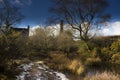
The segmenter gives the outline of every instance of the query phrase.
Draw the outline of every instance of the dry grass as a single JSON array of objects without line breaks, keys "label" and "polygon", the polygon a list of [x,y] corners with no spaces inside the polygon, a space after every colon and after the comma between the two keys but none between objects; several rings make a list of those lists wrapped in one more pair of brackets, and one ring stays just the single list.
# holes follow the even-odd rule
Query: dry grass
[{"label": "dry grass", "polygon": [[120,80],[120,75],[116,74],[115,74],[111,72],[109,72],[105,71],[101,73],[97,72],[96,74],[92,75],[90,75],[90,74],[85,77],[84,80]]},{"label": "dry grass", "polygon": [[59,52],[52,52],[54,53],[50,54],[51,59],[50,59],[48,64],[47,65],[51,68],[59,70],[63,70],[66,69],[66,68],[70,61],[68,57],[64,54]]},{"label": "dry grass", "polygon": [[75,73],[79,75],[83,73],[85,69],[84,65],[81,63],[82,62],[76,59],[75,59],[71,61],[68,67],[68,69],[74,73]]}]

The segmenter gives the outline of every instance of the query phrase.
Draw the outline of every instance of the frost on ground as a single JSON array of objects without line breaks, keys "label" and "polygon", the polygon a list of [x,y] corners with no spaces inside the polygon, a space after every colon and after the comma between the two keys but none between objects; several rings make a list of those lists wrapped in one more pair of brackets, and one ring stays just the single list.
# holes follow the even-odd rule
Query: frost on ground
[{"label": "frost on ground", "polygon": [[20,66],[18,67],[23,70],[20,74],[21,75],[15,76],[18,78],[15,80],[69,80],[63,73],[52,71],[54,70],[48,69],[50,68],[45,65],[44,64],[43,62],[35,62],[27,64],[23,64]]}]

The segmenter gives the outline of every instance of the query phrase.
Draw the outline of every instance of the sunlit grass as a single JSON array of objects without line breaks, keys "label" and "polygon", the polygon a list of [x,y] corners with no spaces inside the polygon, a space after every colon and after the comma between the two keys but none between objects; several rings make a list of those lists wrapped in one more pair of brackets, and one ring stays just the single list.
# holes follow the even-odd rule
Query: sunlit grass
[{"label": "sunlit grass", "polygon": [[92,72],[90,76],[90,72],[84,79],[85,80],[120,80],[120,75],[119,74],[115,74],[111,72],[109,72],[105,71],[101,73],[99,72],[95,72],[97,73],[92,75]]},{"label": "sunlit grass", "polygon": [[82,62],[76,59],[75,60],[71,60],[70,65],[69,63],[68,69],[74,73],[78,74],[79,75],[83,73],[85,69],[84,65],[81,63]]}]

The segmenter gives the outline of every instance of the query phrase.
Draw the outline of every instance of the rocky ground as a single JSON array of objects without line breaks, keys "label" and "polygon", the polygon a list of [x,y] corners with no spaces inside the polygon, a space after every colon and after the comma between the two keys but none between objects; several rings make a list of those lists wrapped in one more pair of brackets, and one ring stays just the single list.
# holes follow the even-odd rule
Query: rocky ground
[{"label": "rocky ground", "polygon": [[43,62],[34,62],[27,64],[21,64],[23,65],[19,66],[19,70],[20,68],[22,70],[21,74],[17,76],[17,80],[68,80],[65,75],[59,72],[54,71],[50,69],[45,65],[44,66]]}]

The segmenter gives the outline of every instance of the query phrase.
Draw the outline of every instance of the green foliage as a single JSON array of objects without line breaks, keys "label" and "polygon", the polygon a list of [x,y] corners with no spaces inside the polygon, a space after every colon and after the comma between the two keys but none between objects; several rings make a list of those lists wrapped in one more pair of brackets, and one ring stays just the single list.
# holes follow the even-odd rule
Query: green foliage
[{"label": "green foliage", "polygon": [[101,50],[100,59],[101,57],[102,61],[106,62],[110,62],[109,61],[112,55],[110,49],[108,48],[102,48]]},{"label": "green foliage", "polygon": [[79,45],[80,44],[79,46],[78,53],[82,54],[86,55],[84,54],[89,55],[90,53],[90,51],[89,51],[87,43],[83,41],[80,41]]},{"label": "green foliage", "polygon": [[[10,31],[0,35],[0,64],[2,64],[3,65],[2,67],[7,66],[5,68],[10,70],[13,65],[15,61],[15,59],[17,59],[21,58],[25,56],[35,59],[43,59],[47,61],[47,65],[52,68],[54,69],[61,70],[67,70],[73,73],[80,75],[84,73],[87,69],[88,68],[96,66],[98,67],[108,63],[116,64],[120,64],[120,41],[115,41],[110,45],[112,46],[104,46],[101,41],[101,45],[100,47],[95,43],[90,42],[86,42],[81,40],[77,42],[73,41],[72,36],[72,35],[69,31],[65,31],[61,32],[58,36],[54,36],[49,33],[45,28],[40,28],[35,30],[34,35],[30,36],[29,41],[30,42],[26,42],[28,41],[22,38],[21,33],[10,30]],[[78,50],[74,50],[73,48],[78,48]],[[43,56],[45,55],[46,57]],[[100,42],[99,43],[100,45]],[[26,53],[28,54],[25,54]],[[103,63],[105,64],[102,64]],[[1,67],[1,65],[0,66]]]},{"label": "green foliage", "polygon": [[28,56],[31,55],[35,56],[40,54],[41,56],[41,53],[45,52],[48,53],[48,51],[63,51],[61,52],[68,54],[71,50],[72,52],[73,46],[74,48],[73,43],[75,41],[73,41],[71,32],[69,31],[64,31],[57,36],[52,35],[52,33],[46,28],[39,28],[35,30],[34,35],[30,36],[29,44],[30,48],[31,53],[30,51],[28,55]]},{"label": "green foliage", "polygon": [[1,47],[0,54],[0,60],[1,58],[3,63],[5,62],[3,61],[9,60],[14,58],[18,55],[20,48],[18,47],[19,41],[19,39],[20,33],[16,32],[11,30],[12,31],[7,32],[9,33],[4,33],[0,35],[0,49]]},{"label": "green foliage", "polygon": [[85,56],[87,56],[85,60],[84,59],[85,63],[83,63],[87,66],[97,66],[98,65],[99,66],[101,62],[101,60],[99,56],[99,52],[97,48],[94,48],[94,49],[90,51],[88,55]]},{"label": "green foliage", "polygon": [[111,48],[112,55],[111,58],[111,62],[113,63],[120,64],[120,40],[118,39],[117,41],[113,42],[113,43],[110,48]]},{"label": "green foliage", "polygon": [[116,40],[118,41],[113,42],[110,48],[111,48],[111,50],[115,52],[119,52],[120,50],[120,40]]},{"label": "green foliage", "polygon": [[111,46],[106,48],[102,48],[101,51],[100,57],[102,60],[103,61],[109,63],[107,62],[111,63],[120,64],[120,57],[119,59],[120,55],[120,41],[118,40],[116,41],[114,41],[111,45]]},{"label": "green foliage", "polygon": [[7,76],[3,75],[0,74],[0,80],[7,80]]},{"label": "green foliage", "polygon": [[[2,73],[11,73],[12,77],[13,75],[12,76],[13,71],[15,75],[15,69],[17,65],[16,61],[14,60],[18,59],[21,59],[26,53],[26,41],[28,40],[23,39],[23,38],[20,32],[17,32],[13,30],[10,30],[4,33],[0,34],[0,70],[2,70],[1,74]],[[6,74],[5,76],[7,76]]]},{"label": "green foliage", "polygon": [[88,46],[86,42],[82,41],[80,41],[78,51],[77,50],[78,56],[76,57],[81,58],[79,59],[83,61],[84,63],[88,57],[90,57],[91,54],[89,48],[88,50]]},{"label": "green foliage", "polygon": [[120,51],[119,53],[113,54],[111,58],[111,62],[113,63],[120,64]]}]

